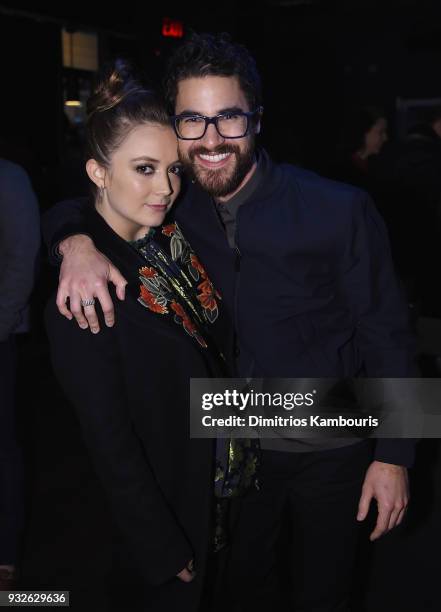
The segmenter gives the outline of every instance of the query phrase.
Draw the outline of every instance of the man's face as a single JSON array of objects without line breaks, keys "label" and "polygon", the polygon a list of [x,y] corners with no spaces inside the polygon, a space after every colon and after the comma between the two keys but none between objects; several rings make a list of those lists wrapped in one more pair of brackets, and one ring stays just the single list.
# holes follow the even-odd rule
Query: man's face
[{"label": "man's face", "polygon": [[[248,134],[242,138],[232,139],[221,137],[212,123],[208,125],[205,135],[200,140],[178,140],[179,157],[184,166],[206,191],[215,197],[231,197],[248,180],[255,158],[255,141],[256,125],[250,121]],[[245,95],[240,86],[237,77],[207,76],[184,79],[178,83],[175,114],[195,114],[212,117],[224,112],[238,110],[247,112],[256,110],[249,108]]]}]

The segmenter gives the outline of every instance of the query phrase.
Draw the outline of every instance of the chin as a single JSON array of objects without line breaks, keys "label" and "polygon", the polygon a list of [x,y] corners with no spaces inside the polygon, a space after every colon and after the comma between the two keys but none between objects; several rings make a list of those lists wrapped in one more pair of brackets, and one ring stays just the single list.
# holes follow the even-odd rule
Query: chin
[{"label": "chin", "polygon": [[150,212],[147,225],[160,225],[164,219],[168,211],[167,212],[159,211],[157,212]]},{"label": "chin", "polygon": [[233,176],[233,172],[229,172],[212,170],[213,171],[204,172],[200,173],[197,179],[201,186],[209,192],[214,191],[223,191],[228,188],[231,182]]}]

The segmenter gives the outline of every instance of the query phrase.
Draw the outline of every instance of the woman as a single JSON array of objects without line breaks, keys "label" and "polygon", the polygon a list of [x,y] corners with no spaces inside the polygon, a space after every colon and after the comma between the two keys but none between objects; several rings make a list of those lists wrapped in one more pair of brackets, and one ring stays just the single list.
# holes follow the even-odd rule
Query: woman
[{"label": "woman", "polygon": [[[214,462],[214,448],[211,440],[189,438],[189,381],[191,377],[226,376],[223,359],[211,338],[211,331],[221,320],[222,300],[176,223],[161,225],[179,193],[181,169],[177,153],[177,142],[166,112],[153,93],[145,89],[118,63],[110,75],[100,83],[88,104],[88,160],[85,168],[94,188],[94,197],[87,219],[88,230],[96,245],[114,261],[129,282],[125,302],[118,301],[115,326],[93,335],[59,315],[53,298],[47,307],[46,320],[55,372],[79,416],[84,437],[99,476],[109,497],[114,516],[143,583],[152,585],[149,594],[149,611],[176,609],[194,611],[198,609],[208,556],[212,549],[214,472],[223,458],[218,450]],[[84,299],[83,305],[86,309],[93,304],[93,299]]]},{"label": "woman", "polygon": [[376,159],[388,139],[388,123],[384,112],[380,109],[367,106],[355,110],[349,114],[343,127],[337,159],[336,178],[365,189],[372,195],[376,196],[378,177],[378,169],[374,167]]}]

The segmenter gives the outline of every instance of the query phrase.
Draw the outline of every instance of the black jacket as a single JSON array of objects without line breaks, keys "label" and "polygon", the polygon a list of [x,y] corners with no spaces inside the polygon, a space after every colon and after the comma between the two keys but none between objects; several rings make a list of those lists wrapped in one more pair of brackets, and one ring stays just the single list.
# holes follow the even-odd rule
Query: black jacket
[{"label": "black jacket", "polygon": [[40,221],[38,204],[27,174],[21,167],[6,160],[0,159],[0,260],[2,264],[0,272],[0,342],[6,340],[11,333],[28,330],[28,321],[27,304],[35,280],[40,242]]},{"label": "black jacket", "polygon": [[[101,332],[96,335],[80,329],[75,321],[68,321],[57,312],[54,296],[47,305],[46,319],[54,370],[66,394],[74,406],[81,423],[83,434],[99,476],[109,497],[114,516],[131,552],[143,581],[162,586],[155,591],[156,608],[151,604],[150,610],[182,609],[187,611],[196,610],[203,578],[206,558],[212,544],[211,517],[213,498],[213,440],[189,439],[189,378],[223,374],[214,355],[204,348],[172,318],[153,312],[139,303],[140,285],[138,270],[147,264],[135,250],[111,230],[94,210],[85,215],[85,226],[99,249],[114,261],[129,282],[126,299],[123,303],[113,294],[116,313],[116,325],[108,329],[101,319]],[[174,577],[194,557],[198,577],[192,584],[184,584]]]},{"label": "black jacket", "polygon": [[[409,326],[409,313],[394,271],[384,222],[367,194],[359,189],[322,178],[313,173],[285,164],[279,165],[267,160],[265,175],[258,190],[239,208],[236,223],[236,252],[230,249],[213,204],[204,192],[195,185],[178,206],[176,216],[209,271],[213,281],[221,290],[226,304],[235,323],[240,376],[300,378],[305,377],[413,377],[419,375],[415,363],[415,340]],[[382,461],[410,466],[414,461],[415,440],[378,439],[374,458]]]}]

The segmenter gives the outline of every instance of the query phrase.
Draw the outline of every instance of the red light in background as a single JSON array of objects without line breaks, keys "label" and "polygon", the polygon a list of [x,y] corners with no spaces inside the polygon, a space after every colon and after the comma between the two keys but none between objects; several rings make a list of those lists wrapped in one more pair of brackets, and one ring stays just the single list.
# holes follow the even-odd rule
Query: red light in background
[{"label": "red light in background", "polygon": [[162,34],[164,37],[183,38],[183,22],[173,20],[169,18],[164,18],[162,28]]}]

